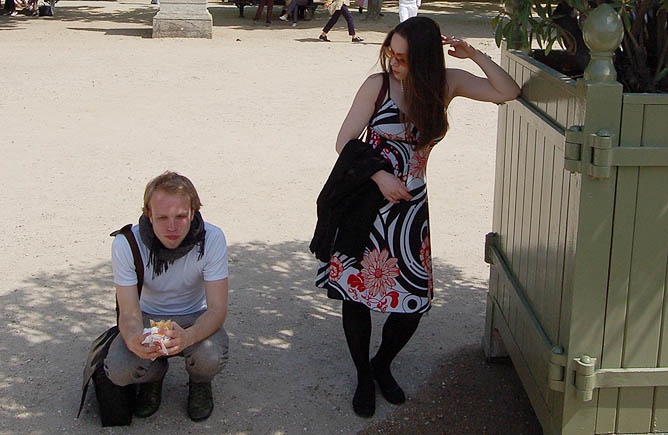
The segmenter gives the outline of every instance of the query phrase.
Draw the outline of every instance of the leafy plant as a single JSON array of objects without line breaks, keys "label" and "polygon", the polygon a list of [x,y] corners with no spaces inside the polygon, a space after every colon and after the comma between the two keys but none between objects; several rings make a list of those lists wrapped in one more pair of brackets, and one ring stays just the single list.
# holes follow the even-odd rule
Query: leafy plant
[{"label": "leafy plant", "polygon": [[500,46],[502,39],[506,39],[510,48],[529,48],[535,40],[542,49],[542,55],[548,57],[557,43],[582,66],[588,62],[589,55],[582,36],[582,24],[590,12],[602,3],[608,3],[619,13],[624,26],[624,36],[621,46],[615,53],[614,62],[618,75],[618,79],[624,86],[625,92],[668,92],[668,0],[507,0],[506,10],[493,19],[496,37],[496,43]]}]

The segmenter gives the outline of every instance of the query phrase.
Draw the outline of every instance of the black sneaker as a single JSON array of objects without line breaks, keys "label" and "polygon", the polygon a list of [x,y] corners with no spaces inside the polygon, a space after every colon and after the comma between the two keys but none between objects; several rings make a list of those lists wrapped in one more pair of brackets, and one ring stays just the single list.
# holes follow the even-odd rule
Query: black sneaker
[{"label": "black sneaker", "polygon": [[191,420],[196,422],[206,420],[212,413],[214,405],[212,395],[212,391],[211,382],[196,383],[191,381],[189,383],[189,390],[187,410],[189,416]]},{"label": "black sneaker", "polygon": [[163,379],[159,381],[150,383],[138,384],[138,392],[134,414],[140,418],[145,418],[150,416],[158,410],[161,402],[161,394]]}]

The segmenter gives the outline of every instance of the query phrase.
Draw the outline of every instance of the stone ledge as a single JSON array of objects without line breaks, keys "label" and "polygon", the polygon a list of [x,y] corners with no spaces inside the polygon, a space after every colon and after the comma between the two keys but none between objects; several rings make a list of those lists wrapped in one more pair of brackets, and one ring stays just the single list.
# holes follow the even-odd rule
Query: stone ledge
[{"label": "stone ledge", "polygon": [[153,27],[152,38],[174,37],[181,38],[212,38],[212,19],[210,15],[207,17],[197,17],[177,18],[173,16],[169,17],[160,17],[158,13],[153,20]]}]

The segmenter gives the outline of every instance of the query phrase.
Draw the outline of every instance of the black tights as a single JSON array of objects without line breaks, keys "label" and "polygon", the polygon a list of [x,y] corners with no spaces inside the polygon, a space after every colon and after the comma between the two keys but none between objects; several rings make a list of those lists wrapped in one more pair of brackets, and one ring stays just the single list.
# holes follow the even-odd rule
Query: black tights
[{"label": "black tights", "polygon": [[[371,330],[371,322],[370,309],[361,303],[349,301],[343,301],[342,313],[343,325],[349,349],[358,373],[358,380],[372,376],[369,353]],[[373,360],[374,369],[381,371],[388,371],[392,361],[410,339],[417,328],[422,314],[418,313],[405,314],[399,313],[391,313],[385,323],[383,328],[381,345]]]}]

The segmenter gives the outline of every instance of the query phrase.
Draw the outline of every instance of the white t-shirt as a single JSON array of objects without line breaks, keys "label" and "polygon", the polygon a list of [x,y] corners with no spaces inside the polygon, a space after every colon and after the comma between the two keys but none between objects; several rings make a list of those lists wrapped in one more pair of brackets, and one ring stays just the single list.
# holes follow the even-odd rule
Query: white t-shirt
[{"label": "white t-shirt", "polygon": [[[154,278],[152,266],[148,266],[149,251],[140,238],[138,225],[134,225],[132,229],[138,244],[144,266],[144,282],[140,302],[140,310],[148,314],[163,315],[182,315],[194,313],[207,308],[204,282],[228,278],[227,251],[225,236],[220,228],[205,222],[205,253],[199,261],[199,246],[197,245],[183,257],[168,265],[168,269]],[[125,236],[118,234],[112,244],[112,264],[114,283],[120,286],[130,286],[138,284],[131,249]]]}]

